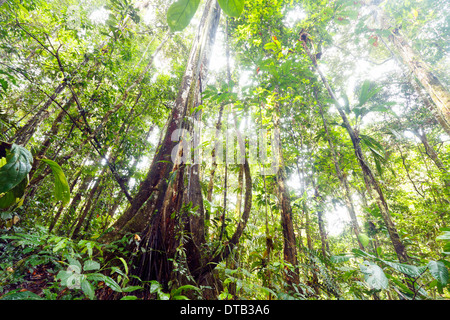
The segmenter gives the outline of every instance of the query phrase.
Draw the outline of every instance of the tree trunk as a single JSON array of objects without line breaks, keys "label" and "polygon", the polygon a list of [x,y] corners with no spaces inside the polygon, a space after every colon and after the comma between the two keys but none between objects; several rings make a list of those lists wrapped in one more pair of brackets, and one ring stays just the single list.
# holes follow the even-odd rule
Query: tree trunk
[{"label": "tree trunk", "polygon": [[112,231],[107,234],[103,237],[103,241],[108,242],[121,237],[125,232],[143,232],[153,212],[145,209],[153,208],[150,204],[147,206],[143,206],[150,198],[152,202],[162,204],[165,192],[168,186],[167,181],[173,168],[173,164],[171,160],[172,153],[178,145],[178,141],[174,135],[177,129],[182,129],[183,120],[187,114],[188,104],[194,102],[194,97],[191,93],[191,89],[195,89],[195,85],[199,76],[200,68],[199,64],[205,51],[202,45],[204,38],[203,33],[207,34],[214,39],[217,26],[213,26],[212,30],[205,29],[205,24],[211,25],[209,12],[211,7],[210,0],[207,5],[199,27],[199,31],[196,36],[191,50],[187,65],[174,106],[172,110],[165,135],[158,147],[146,177],[125,213],[120,217],[112,227]]},{"label": "tree trunk", "polygon": [[360,145],[360,139],[357,132],[353,128],[338,101],[326,78],[317,66],[317,62],[312,55],[305,41],[301,42],[305,50],[313,63],[314,66],[326,88],[338,111],[343,121],[343,123],[349,135],[353,145],[355,154],[363,173],[364,181],[369,192],[372,193],[378,204],[380,212],[388,231],[393,246],[398,258],[401,263],[407,263],[409,259],[406,252],[406,249],[401,240],[397,230],[391,218],[388,206],[381,188],[372,171],[366,161]]},{"label": "tree trunk", "polygon": [[333,163],[335,168],[336,174],[344,191],[344,199],[346,207],[350,216],[351,221],[353,230],[357,240],[359,246],[361,250],[365,250],[359,238],[360,231],[350,191],[347,181],[342,172],[339,163],[336,153],[336,151],[329,132],[327,123],[325,119],[322,105],[319,100],[317,94],[317,90],[318,89],[314,88],[314,95],[317,103],[319,107],[319,111],[322,119],[326,136],[330,149],[332,156]]},{"label": "tree trunk", "polygon": [[[93,178],[91,175],[86,175],[83,179],[78,189],[77,193],[72,199],[71,203],[64,216],[58,229],[59,229],[65,225],[69,225],[71,221],[76,214],[77,210],[77,209],[86,190]],[[68,232],[70,235],[70,230],[71,228],[70,227]]]},{"label": "tree trunk", "polygon": [[425,150],[425,152],[434,163],[439,170],[444,174],[444,181],[446,188],[450,188],[450,181],[447,177],[446,179],[447,171],[447,170],[445,166],[441,160],[438,154],[434,148],[429,142],[425,132],[420,133],[418,129],[413,129],[412,131],[421,141],[424,146]]},{"label": "tree trunk", "polygon": [[422,60],[419,56],[411,47],[406,40],[400,33],[399,29],[395,29],[391,34],[389,38],[395,47],[399,57],[400,57],[403,62],[415,76],[428,94],[434,103],[429,105],[432,107],[432,112],[445,131],[450,135],[450,94],[449,92],[440,81],[432,72],[430,66]]},{"label": "tree trunk", "polygon": [[[276,156],[278,159],[278,170],[276,174],[276,178],[278,189],[278,194],[280,206],[281,223],[283,234],[284,243],[283,254],[285,261],[292,265],[292,269],[288,268],[286,271],[286,281],[289,287],[299,284],[299,277],[297,261],[296,244],[296,240],[293,226],[292,211],[290,200],[290,195],[288,187],[286,183],[287,179],[286,173],[284,165],[284,160],[281,146],[277,150],[278,154]],[[276,103],[274,117],[274,128],[279,131],[279,116],[280,112],[278,103]],[[279,133],[276,131],[277,135],[274,139],[280,139]]]},{"label": "tree trunk", "polygon": [[85,219],[88,214],[90,210],[96,194],[99,187],[103,179],[103,176],[106,170],[106,166],[105,166],[96,180],[94,184],[94,185],[90,191],[88,196],[85,200],[86,203],[84,207],[83,211],[78,218],[78,221],[75,227],[71,237],[72,239],[76,239],[78,236]]},{"label": "tree trunk", "polygon": [[[178,132],[174,130],[185,128],[183,123],[188,111],[198,101],[201,88],[201,82],[206,74],[211,49],[210,47],[214,40],[220,16],[220,8],[216,0],[209,0],[205,5],[205,9],[199,25],[199,29],[194,41],[186,69],[164,138],[158,148],[148,173],[131,205],[114,227],[114,233],[108,237],[110,239],[124,231],[142,232],[142,240],[140,245],[145,251],[137,258],[133,272],[143,280],[157,280],[166,288],[171,277],[172,261],[175,257],[176,249],[178,245],[176,233],[201,223],[199,218],[186,219],[186,215],[179,212],[183,202],[184,173],[189,171],[192,173],[189,178],[192,188],[187,196],[198,203],[200,195],[196,191],[196,182],[199,176],[192,170],[187,171],[184,163],[173,163],[171,155],[174,151],[179,156],[186,152],[172,136]],[[195,241],[202,241],[201,233],[205,230],[190,230],[194,235]],[[193,257],[189,257],[188,264],[194,265],[200,263]],[[197,255],[195,246],[192,242],[190,249]]]},{"label": "tree trunk", "polygon": [[[393,29],[390,33],[389,38],[390,42],[395,46],[396,52],[395,56],[400,58],[401,61],[417,79],[435,104],[427,104],[430,110],[446,132],[450,135],[450,93],[433,73],[431,70],[431,66],[421,59],[421,57],[416,53],[408,42],[401,34],[399,29],[390,25],[390,20],[382,9],[376,4],[370,6],[375,19],[375,23],[374,28],[385,30]],[[420,90],[415,84],[413,79],[413,87]],[[422,95],[420,91],[418,93]]]}]

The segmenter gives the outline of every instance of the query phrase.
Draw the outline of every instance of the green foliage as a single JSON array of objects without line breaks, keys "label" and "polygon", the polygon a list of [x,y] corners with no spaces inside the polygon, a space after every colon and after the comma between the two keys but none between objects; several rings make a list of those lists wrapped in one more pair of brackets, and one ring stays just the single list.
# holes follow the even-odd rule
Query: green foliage
[{"label": "green foliage", "polygon": [[171,5],[168,10],[167,15],[167,22],[172,32],[181,31],[187,27],[195,14],[199,5],[200,0],[178,0]]},{"label": "green foliage", "polygon": [[0,200],[0,208],[6,208],[19,200],[23,196],[24,190],[28,183],[28,172],[30,171],[33,160],[31,153],[26,149],[21,146],[14,144],[9,144],[5,142],[1,142],[0,147],[0,161],[4,160],[0,168],[0,194],[3,194]]},{"label": "green foliage", "polygon": [[[141,212],[154,208],[153,197],[183,209],[167,211],[167,218],[177,220],[163,239],[174,244],[160,256],[168,255],[168,282],[142,281],[134,273],[160,264],[153,260],[151,266],[136,265],[139,255],[149,249],[146,245],[163,240],[152,234],[143,241],[137,228],[119,240],[106,244],[100,243],[130,205],[123,193],[124,187],[135,201],[148,185],[143,182],[168,129],[169,118],[179,110],[177,93],[183,77],[196,28],[188,28],[200,14],[200,0],[152,1],[136,4],[129,0],[49,2],[9,0],[0,7],[0,101],[0,139],[8,142],[26,140],[24,145],[1,142],[0,153],[0,299],[96,299],[105,292],[125,301],[147,297],[164,300],[200,299],[216,291],[218,299],[446,299],[450,298],[448,273],[450,248],[449,209],[450,156],[449,139],[435,115],[428,108],[426,86],[415,87],[390,41],[397,31],[430,66],[430,71],[448,87],[448,6],[443,0],[385,1],[382,7],[368,7],[361,1],[218,0],[228,26],[224,37],[225,19],[221,19],[209,67],[200,61],[200,82],[188,75],[197,101],[186,114],[201,112],[202,131],[200,148],[206,159],[198,165],[200,190],[192,190],[191,171],[179,167],[152,191]],[[199,286],[194,269],[226,248],[242,216],[243,198],[239,165],[228,165],[225,178],[225,165],[211,166],[211,148],[219,138],[215,134],[219,111],[223,106],[222,131],[233,128],[235,119],[248,147],[262,152],[261,144],[251,139],[261,129],[279,128],[285,177],[261,175],[264,164],[251,160],[252,197],[250,218],[241,238],[228,257],[215,266],[209,286]],[[359,140],[367,166],[373,169],[390,217],[410,260],[400,264],[375,194],[367,184],[337,105],[341,106]],[[292,225],[296,237],[297,265],[285,261],[285,249],[280,190],[282,182],[289,191]],[[195,230],[190,230],[191,219],[205,216],[205,239],[193,244]],[[350,200],[353,204],[360,229],[358,240],[345,213]],[[184,175],[173,198],[163,194],[165,182],[174,182],[181,171]],[[203,198],[198,206],[175,198],[193,192]],[[390,28],[380,29],[375,9],[386,15]],[[299,269],[299,285],[289,285],[287,275]],[[74,226],[81,226],[78,238],[71,238]],[[123,227],[132,229],[139,221],[132,220]],[[359,239],[366,251],[354,249]],[[321,81],[319,70],[324,74],[329,87]],[[190,122],[184,119],[178,125],[188,128]],[[213,187],[211,199],[207,199],[210,181]],[[331,88],[340,103],[329,97]],[[310,49],[315,65],[304,48]],[[230,71],[225,65],[229,53]],[[202,37],[202,43],[213,42]]]},{"label": "green foliage", "polygon": [[239,17],[241,14],[244,8],[245,0],[218,0],[218,2],[221,8],[224,12],[226,14],[229,16],[234,17]]},{"label": "green foliage", "polygon": [[60,166],[55,162],[51,160],[47,159],[41,159],[42,162],[44,162],[49,165],[51,169],[54,176],[55,185],[54,188],[54,192],[55,198],[56,200],[60,200],[65,204],[67,204],[70,200],[70,191],[68,183],[64,174]]}]

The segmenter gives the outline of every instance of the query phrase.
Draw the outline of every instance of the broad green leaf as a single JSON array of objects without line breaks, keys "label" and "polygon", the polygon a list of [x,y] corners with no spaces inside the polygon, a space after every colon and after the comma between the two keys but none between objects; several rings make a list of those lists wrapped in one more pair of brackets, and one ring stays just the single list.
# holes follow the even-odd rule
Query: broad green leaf
[{"label": "broad green leaf", "polygon": [[122,292],[122,290],[120,286],[118,285],[116,281],[111,278],[107,276],[105,276],[104,279],[105,284],[111,288],[113,290],[117,292]]},{"label": "broad green leaf", "polygon": [[54,193],[56,200],[60,200],[64,203],[62,204],[67,204],[70,200],[70,189],[68,183],[64,174],[60,166],[55,162],[51,160],[47,159],[41,159],[41,161],[42,161],[49,165],[51,169],[54,176],[54,181],[55,185],[54,189]]},{"label": "broad green leaf", "polygon": [[90,273],[86,275],[86,277],[88,280],[99,281],[103,281],[104,283],[105,279],[105,276],[103,274],[99,273]]},{"label": "broad green leaf", "polygon": [[45,299],[34,293],[30,291],[18,291],[22,289],[17,289],[15,290],[10,292],[0,297],[0,300],[45,300]]},{"label": "broad green leaf", "polygon": [[10,144],[2,142],[0,145],[0,157],[6,157],[6,164],[0,168],[0,194],[8,191],[12,189],[24,180],[27,176],[31,168],[33,161],[32,155],[28,150],[21,146],[14,144]]},{"label": "broad green leaf", "polygon": [[347,254],[340,254],[338,255],[334,255],[330,257],[331,262],[334,263],[339,263],[348,261],[348,260],[354,256]]},{"label": "broad green leaf", "polygon": [[360,233],[359,235],[358,233],[358,238],[361,243],[364,247],[367,247],[370,241],[370,238],[365,234],[364,233]]},{"label": "broad green leaf", "polygon": [[188,290],[194,290],[199,291],[200,289],[192,285],[183,285],[185,286],[180,286],[180,287],[173,291],[172,295],[173,297],[181,295],[182,292]]},{"label": "broad green leaf", "polygon": [[199,5],[200,0],[178,0],[169,7],[167,14],[167,22],[171,31],[173,32],[177,31],[181,31],[188,26],[192,18],[195,14]]},{"label": "broad green leaf", "polygon": [[446,267],[443,262],[439,261],[430,261],[427,266],[430,271],[431,274],[438,282],[444,286],[447,285],[449,277],[448,269]]},{"label": "broad green leaf", "polygon": [[382,289],[387,289],[388,287],[388,280],[382,269],[377,265],[373,263],[368,261],[364,261],[361,265],[360,263],[360,269],[363,273],[365,277],[365,280],[371,289],[381,290]]},{"label": "broad green leaf", "polygon": [[443,231],[443,233],[437,237],[436,236],[436,240],[439,240],[450,241],[450,231]]},{"label": "broad green leaf", "polygon": [[82,268],[81,264],[78,260],[71,257],[68,257],[67,259],[69,263],[69,266],[75,266],[76,268],[75,272],[81,273]]},{"label": "broad green leaf", "polygon": [[358,99],[359,99],[359,103],[358,106],[360,107],[362,106],[371,98],[383,88],[379,87],[381,88],[373,88],[373,87],[372,83],[368,80],[365,80],[363,84],[360,91]]},{"label": "broad green leaf", "polygon": [[1,209],[5,209],[11,206],[12,205],[16,202],[16,198],[13,193],[12,191],[9,191],[3,195],[0,199],[0,207]]},{"label": "broad green leaf", "polygon": [[221,8],[224,12],[226,14],[229,16],[234,17],[239,17],[243,10],[244,6],[245,0],[218,0],[218,2]]},{"label": "broad green leaf", "polygon": [[93,300],[95,297],[95,292],[93,287],[91,283],[85,279],[81,280],[81,288],[84,293],[88,296],[90,300]]},{"label": "broad green leaf", "polygon": [[125,296],[120,299],[121,300],[135,300],[139,299],[135,296],[131,295],[129,296]]},{"label": "broad green leaf", "polygon": [[420,277],[424,270],[423,269],[416,266],[412,265],[405,264],[382,260],[383,262],[398,271],[406,275],[411,277],[416,278]]},{"label": "broad green leaf", "polygon": [[122,289],[123,292],[130,292],[138,290],[142,290],[144,288],[141,286],[128,286]]},{"label": "broad green leaf", "polygon": [[88,260],[84,262],[83,269],[84,271],[99,270],[100,268],[100,264],[97,262],[92,260]]}]

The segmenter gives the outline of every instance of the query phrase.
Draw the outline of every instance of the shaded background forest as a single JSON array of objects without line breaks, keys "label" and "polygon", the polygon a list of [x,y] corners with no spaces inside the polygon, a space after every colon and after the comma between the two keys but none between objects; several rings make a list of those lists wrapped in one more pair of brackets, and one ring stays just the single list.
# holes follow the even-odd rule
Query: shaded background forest
[{"label": "shaded background forest", "polygon": [[[267,0],[243,1],[242,13],[225,1],[177,1],[198,6],[184,27],[174,26],[168,17],[172,3],[156,0],[141,1],[121,0],[66,1],[0,0],[0,171],[0,228],[0,299],[447,299],[450,244],[449,212],[450,208],[449,142],[450,138],[449,49],[449,2],[440,0],[352,1]],[[216,129],[246,133],[267,130],[268,137],[279,129],[280,152],[268,151],[278,159],[279,169],[273,174],[265,174],[271,163],[249,160],[226,165],[214,162],[211,147],[217,140]],[[189,115],[202,123],[200,164],[174,165],[167,156],[177,142],[166,144],[166,138],[179,125],[192,132]],[[12,185],[7,163],[18,153],[28,160],[27,178]],[[239,140],[232,150],[238,158]],[[243,140],[248,152],[252,141]]]}]

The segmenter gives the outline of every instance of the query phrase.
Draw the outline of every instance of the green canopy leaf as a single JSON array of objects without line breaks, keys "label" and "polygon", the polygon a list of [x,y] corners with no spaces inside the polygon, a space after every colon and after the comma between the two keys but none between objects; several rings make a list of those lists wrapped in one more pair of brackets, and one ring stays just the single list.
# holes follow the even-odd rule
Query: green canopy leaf
[{"label": "green canopy leaf", "polygon": [[70,200],[70,189],[68,183],[64,174],[60,166],[55,162],[51,160],[47,159],[41,159],[41,162],[42,161],[49,165],[51,169],[54,176],[55,185],[54,192],[55,197],[57,200],[61,200],[64,204],[67,204]]},{"label": "green canopy leaf", "polygon": [[218,2],[221,8],[224,12],[226,14],[229,16],[234,17],[239,17],[243,10],[245,1],[243,0],[218,0]]},{"label": "green canopy leaf", "polygon": [[172,4],[169,8],[167,14],[167,22],[171,31],[173,32],[177,31],[181,31],[186,28],[189,24],[192,18],[195,14],[199,5],[200,0],[179,0]]},{"label": "green canopy leaf", "polygon": [[367,247],[370,241],[370,238],[365,234],[364,233],[360,233],[359,235],[358,233],[358,238],[361,243],[364,247]]}]

